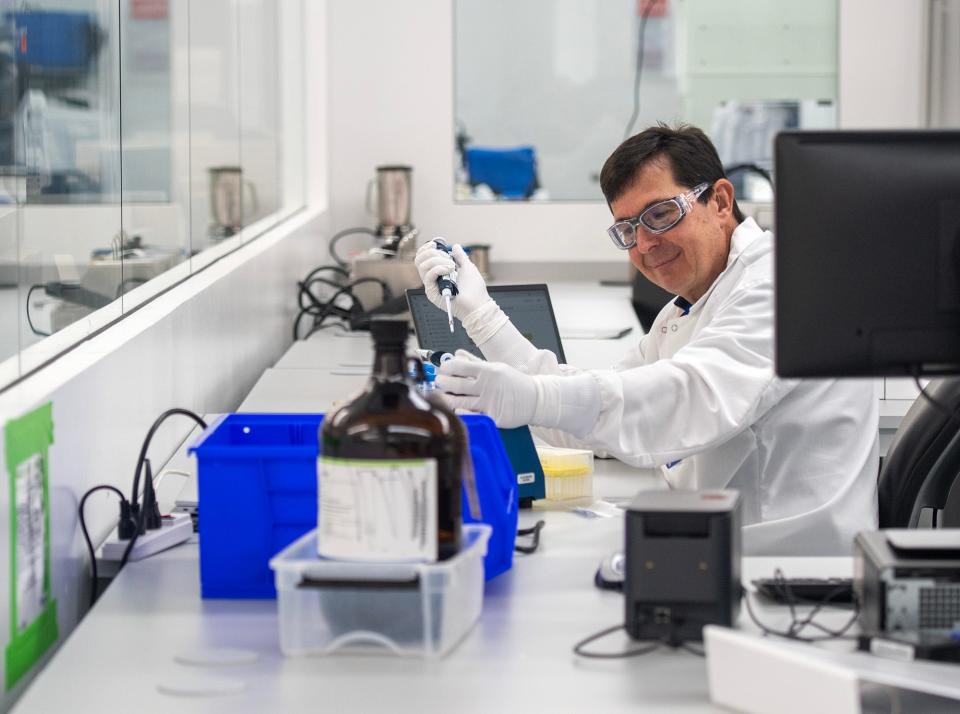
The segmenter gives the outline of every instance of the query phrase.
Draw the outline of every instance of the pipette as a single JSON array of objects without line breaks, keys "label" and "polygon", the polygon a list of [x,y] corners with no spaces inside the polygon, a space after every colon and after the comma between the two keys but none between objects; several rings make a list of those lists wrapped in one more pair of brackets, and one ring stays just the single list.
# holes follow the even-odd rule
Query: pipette
[{"label": "pipette", "polygon": [[[437,279],[437,286],[441,295],[445,300],[447,314],[450,332],[454,332],[454,326],[451,301],[459,292],[457,285],[458,273],[455,268],[452,272],[445,276],[442,276]],[[452,247],[440,238],[433,239],[433,241],[438,249],[450,254],[452,253]]]}]

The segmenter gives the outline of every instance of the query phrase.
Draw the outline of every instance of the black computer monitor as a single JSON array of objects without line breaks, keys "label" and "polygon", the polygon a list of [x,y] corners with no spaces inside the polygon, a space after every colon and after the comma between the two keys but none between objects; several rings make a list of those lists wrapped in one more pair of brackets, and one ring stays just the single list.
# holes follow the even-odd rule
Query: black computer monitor
[{"label": "black computer monitor", "polygon": [[782,377],[846,377],[960,373],[960,131],[830,132],[782,132],[775,141],[775,188],[776,372]]}]

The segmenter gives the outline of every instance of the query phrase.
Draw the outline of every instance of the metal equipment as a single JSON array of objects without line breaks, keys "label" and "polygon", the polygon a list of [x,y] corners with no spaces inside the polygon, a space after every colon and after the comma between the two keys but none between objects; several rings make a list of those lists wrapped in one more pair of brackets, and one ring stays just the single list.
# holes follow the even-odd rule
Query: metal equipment
[{"label": "metal equipment", "polygon": [[[416,238],[418,234],[411,221],[412,179],[412,167],[403,165],[387,165],[376,167],[377,176],[368,185],[366,205],[369,212],[377,217],[378,222],[374,234],[378,240],[378,245],[350,260],[350,280],[354,281],[364,278],[375,278],[386,283],[392,296],[402,296],[405,289],[419,287],[421,283],[413,259],[416,249]],[[367,281],[354,287],[352,293],[360,302],[364,310],[368,311],[381,305],[384,300],[383,289],[375,283]],[[352,232],[363,232],[370,233],[369,229],[356,229]]]},{"label": "metal equipment", "polygon": [[860,532],[855,539],[855,565],[854,590],[860,605],[860,624],[865,633],[921,633],[950,636],[960,629],[960,529],[889,529]]}]

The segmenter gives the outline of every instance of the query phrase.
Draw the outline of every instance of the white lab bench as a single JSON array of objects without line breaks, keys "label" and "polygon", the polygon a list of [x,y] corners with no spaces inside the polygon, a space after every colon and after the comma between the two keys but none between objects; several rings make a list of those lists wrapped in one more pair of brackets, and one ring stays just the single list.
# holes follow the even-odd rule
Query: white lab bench
[{"label": "white lab bench", "polygon": [[[15,706],[14,712],[207,712],[211,713],[353,711],[441,712],[636,711],[640,709],[691,713],[720,711],[709,703],[704,660],[686,651],[665,649],[639,657],[619,660],[586,660],[572,655],[571,648],[577,640],[623,620],[623,596],[595,588],[592,577],[602,556],[622,546],[622,515],[592,519],[573,513],[568,506],[537,502],[532,510],[521,512],[521,527],[545,520],[539,552],[516,556],[512,569],[487,583],[481,621],[449,655],[438,661],[379,656],[337,655],[325,657],[285,658],[279,650],[275,601],[202,600],[199,595],[198,544],[190,542],[143,561],[131,563],[122,571]],[[364,383],[370,354],[368,339],[323,332],[293,346],[274,368],[266,371],[240,407],[240,411],[323,412]],[[771,574],[779,566],[789,576],[850,574],[850,558],[746,558],[744,564],[745,579]],[[941,681],[955,677],[954,667],[880,662],[844,648],[822,655],[847,666],[880,668],[877,678]],[[626,498],[645,487],[662,488],[661,480],[616,461],[597,461],[593,497]],[[611,341],[563,340],[571,363],[594,367],[608,364],[640,335],[631,311],[599,313],[594,303],[589,313],[633,320],[634,333]],[[159,685],[187,677],[219,677],[242,681],[241,693],[193,699],[162,694]],[[256,653],[255,663],[203,668],[178,663],[175,657],[205,648],[239,648]],[[566,315],[583,307],[575,289],[553,291],[562,334]],[[756,602],[757,613],[773,627],[786,623],[785,609]],[[619,632],[594,644],[607,651],[630,646],[628,638]],[[165,467],[193,471],[194,462],[181,451]],[[742,627],[756,629],[742,613]],[[619,299],[629,308],[622,288]]]}]

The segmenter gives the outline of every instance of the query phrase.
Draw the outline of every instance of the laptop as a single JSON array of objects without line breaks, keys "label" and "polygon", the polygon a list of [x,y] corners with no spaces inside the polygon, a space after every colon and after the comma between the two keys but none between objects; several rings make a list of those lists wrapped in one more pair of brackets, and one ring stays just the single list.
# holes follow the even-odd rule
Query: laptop
[{"label": "laptop", "polygon": [[[553,352],[560,363],[566,363],[558,327],[546,284],[525,284],[521,285],[487,286],[488,292],[517,328],[535,347]],[[481,358],[482,353],[467,335],[460,321],[455,318],[454,333],[450,332],[447,314],[428,300],[423,288],[406,290],[409,306],[420,348],[454,354],[457,349],[464,349]],[[516,474],[520,508],[530,507],[533,500],[545,498],[545,477],[528,426],[499,430],[509,458]]]},{"label": "laptop", "polygon": [[[557,323],[546,284],[524,284],[517,285],[488,286],[488,292],[517,328],[535,347],[553,352],[561,364],[566,362]],[[460,321],[454,317],[454,333],[450,331],[446,312],[432,304],[426,296],[423,288],[406,290],[406,294],[418,341],[421,348],[436,351],[455,353],[457,349],[464,349],[481,358],[483,354],[467,335]]]}]

